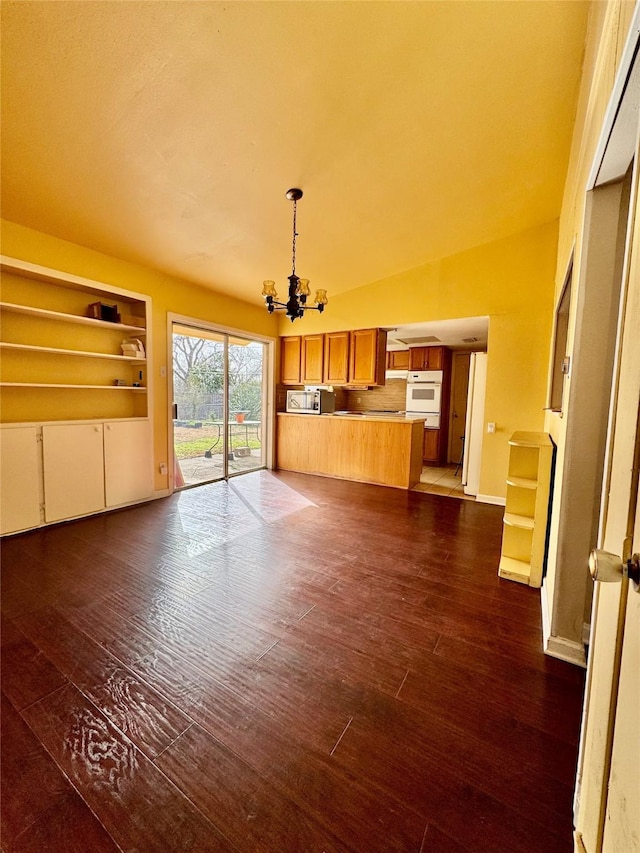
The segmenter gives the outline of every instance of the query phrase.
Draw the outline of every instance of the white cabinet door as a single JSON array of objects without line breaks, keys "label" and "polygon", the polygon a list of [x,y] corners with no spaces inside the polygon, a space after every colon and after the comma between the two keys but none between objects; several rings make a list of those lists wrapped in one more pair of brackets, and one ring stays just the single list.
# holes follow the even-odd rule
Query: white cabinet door
[{"label": "white cabinet door", "polygon": [[45,520],[50,522],[88,514],[105,508],[104,482],[103,429],[102,424],[63,424],[42,426],[45,509]]},{"label": "white cabinet door", "polygon": [[39,460],[38,429],[34,427],[21,427],[19,428],[3,428],[0,433],[0,534],[10,533],[35,527],[40,524],[41,482]]},{"label": "white cabinet door", "polygon": [[106,506],[111,507],[143,500],[151,497],[153,491],[152,472],[152,446],[150,425],[149,421],[126,421],[115,423],[105,423],[104,428],[104,453]]}]

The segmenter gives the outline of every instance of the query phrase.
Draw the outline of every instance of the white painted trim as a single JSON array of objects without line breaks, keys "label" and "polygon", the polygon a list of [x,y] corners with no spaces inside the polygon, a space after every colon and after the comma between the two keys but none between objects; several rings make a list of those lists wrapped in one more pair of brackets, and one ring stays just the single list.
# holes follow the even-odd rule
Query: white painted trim
[{"label": "white painted trim", "polygon": [[565,661],[586,669],[586,657],[584,644],[563,638],[551,635],[551,626],[547,590],[544,581],[541,588],[541,610],[543,641],[543,650],[545,654]]},{"label": "white painted trim", "polygon": [[541,600],[541,614],[543,638],[543,648],[547,642],[551,634],[551,626],[549,604],[546,584],[544,579],[540,588]]},{"label": "white painted trim", "polygon": [[548,655],[565,661],[586,669],[586,657],[583,644],[578,642],[559,637],[549,636],[543,644],[544,653]]},{"label": "white painted trim", "polygon": [[502,506],[506,506],[506,497],[502,497],[482,494],[476,494],[476,501],[482,503],[497,505]]},{"label": "white painted trim", "polygon": [[[620,117],[620,109],[631,72],[636,52],[637,46],[640,41],[640,3],[636,3],[633,18],[629,28],[628,35],[622,55],[602,126],[595,153],[585,190],[587,192],[593,189],[598,184],[600,172],[610,144],[615,123]],[[630,103],[627,107],[631,110],[638,109],[635,105]],[[613,176],[607,176],[607,181],[613,180]],[[630,162],[633,152],[631,148]]]}]

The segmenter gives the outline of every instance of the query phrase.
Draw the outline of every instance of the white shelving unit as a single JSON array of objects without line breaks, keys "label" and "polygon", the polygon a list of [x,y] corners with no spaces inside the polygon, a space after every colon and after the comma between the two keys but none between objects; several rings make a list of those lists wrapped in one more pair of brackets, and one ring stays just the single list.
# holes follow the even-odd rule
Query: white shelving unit
[{"label": "white shelving unit", "polygon": [[[0,467],[4,484],[0,497],[0,531],[3,535],[152,498],[153,494],[153,436],[149,414],[151,410],[151,335],[147,328],[151,314],[150,297],[13,258],[1,257],[3,300],[0,304],[2,368],[0,379],[2,423],[0,427]],[[126,322],[113,322],[93,317],[96,301],[114,308]],[[145,353],[122,354],[122,342],[140,338]]]},{"label": "white shelving unit", "polygon": [[537,587],[541,586],[546,550],[546,540],[549,509],[554,446],[548,433],[519,431],[514,433],[509,441],[510,449],[506,505],[503,523],[502,551],[498,573],[500,577]]},{"label": "white shelving unit", "polygon": [[[3,398],[3,421],[31,420],[24,396],[30,389],[61,392],[77,390],[87,392],[115,390],[138,396],[147,394],[148,356],[122,355],[120,344],[123,339],[146,339],[150,299],[146,297],[93,281],[3,256],[0,262],[3,277],[3,292],[10,296],[0,303],[0,317],[3,321],[0,345],[4,357],[0,388],[14,396]],[[129,322],[112,322],[87,315],[89,302],[113,303],[135,319]],[[101,410],[96,402],[96,417],[117,417],[122,411],[111,411],[108,402]],[[147,416],[149,409],[138,406],[125,413],[134,416]],[[110,364],[121,366],[117,374],[111,369],[97,366]],[[71,401],[63,417],[68,420],[68,412],[75,405]],[[52,420],[51,401],[45,419]],[[38,418],[37,402],[33,420]],[[17,404],[15,395],[23,395]]]}]

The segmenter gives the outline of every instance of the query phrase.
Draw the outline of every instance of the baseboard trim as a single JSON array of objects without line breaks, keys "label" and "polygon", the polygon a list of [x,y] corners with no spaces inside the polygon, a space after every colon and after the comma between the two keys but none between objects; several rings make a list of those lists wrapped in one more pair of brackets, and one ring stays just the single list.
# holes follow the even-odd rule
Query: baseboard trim
[{"label": "baseboard trim", "polygon": [[506,506],[506,499],[507,498],[503,497],[481,494],[476,494],[476,501],[478,502],[496,505],[502,506]]},{"label": "baseboard trim", "polygon": [[545,654],[565,661],[586,669],[586,655],[584,643],[552,635],[547,593],[544,581],[541,590],[541,612],[543,639],[543,650]]},{"label": "baseboard trim", "polygon": [[159,490],[155,490],[152,497],[153,499],[157,499],[165,497],[168,497],[171,493],[169,489],[161,489]]}]

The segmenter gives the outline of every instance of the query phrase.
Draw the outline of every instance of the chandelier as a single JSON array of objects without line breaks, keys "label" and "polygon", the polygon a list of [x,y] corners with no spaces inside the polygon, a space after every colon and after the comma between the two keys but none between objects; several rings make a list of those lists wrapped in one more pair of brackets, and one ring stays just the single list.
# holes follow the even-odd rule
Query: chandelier
[{"label": "chandelier", "polygon": [[297,318],[303,317],[305,311],[310,309],[317,310],[321,313],[328,302],[326,290],[322,289],[315,290],[314,305],[307,305],[307,298],[310,293],[309,280],[299,278],[296,274],[296,239],[298,235],[296,229],[297,202],[303,195],[302,189],[292,188],[287,191],[286,197],[293,202],[293,229],[292,252],[292,273],[289,277],[288,299],[286,303],[277,300],[277,293],[274,280],[264,280],[262,294],[265,299],[268,312],[272,313],[276,310],[286,310],[286,314],[292,322]]}]

